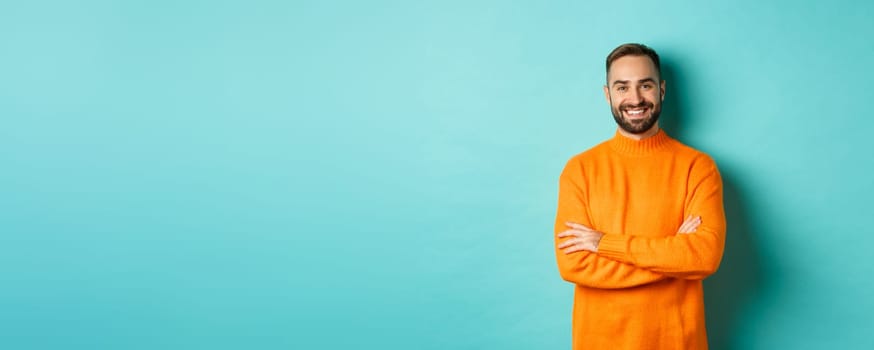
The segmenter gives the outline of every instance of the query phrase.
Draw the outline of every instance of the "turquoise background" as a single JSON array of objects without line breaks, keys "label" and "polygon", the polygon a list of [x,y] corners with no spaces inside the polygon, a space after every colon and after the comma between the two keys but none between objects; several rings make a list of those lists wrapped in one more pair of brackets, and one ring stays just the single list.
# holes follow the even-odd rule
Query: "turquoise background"
[{"label": "turquoise background", "polygon": [[789,349],[874,348],[871,205],[874,189],[870,136],[874,122],[868,103],[874,98],[874,3],[863,1],[742,1],[710,3],[673,1],[624,2],[188,1],[6,1],[0,8],[0,349],[569,349],[572,287],[558,276],[552,248],[558,174],[568,158],[612,136],[615,128],[602,92],[605,56],[621,42],[641,41],[660,51],[668,90],[663,125],[672,135],[714,156],[724,176],[729,227],[726,254],[720,271],[705,282],[710,340],[712,349]]}]

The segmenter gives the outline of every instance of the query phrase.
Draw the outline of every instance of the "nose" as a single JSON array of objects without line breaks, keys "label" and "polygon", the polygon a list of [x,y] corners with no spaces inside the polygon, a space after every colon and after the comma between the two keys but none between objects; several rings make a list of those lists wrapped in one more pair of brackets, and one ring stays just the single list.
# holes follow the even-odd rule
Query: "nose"
[{"label": "nose", "polygon": [[637,103],[639,103],[643,102],[643,94],[637,89],[630,89],[632,90],[632,94],[633,95],[629,96],[631,100]]}]

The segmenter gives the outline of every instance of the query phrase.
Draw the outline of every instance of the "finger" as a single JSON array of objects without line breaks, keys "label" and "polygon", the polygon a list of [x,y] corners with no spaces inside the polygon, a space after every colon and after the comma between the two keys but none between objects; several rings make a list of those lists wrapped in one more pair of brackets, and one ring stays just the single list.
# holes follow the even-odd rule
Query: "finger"
[{"label": "finger", "polygon": [[702,221],[700,217],[696,217],[694,221],[691,223],[690,228],[694,230],[695,229],[702,223]]},{"label": "finger", "polygon": [[584,225],[572,222],[566,222],[566,225],[573,228],[578,230],[591,231],[592,229]]},{"label": "finger", "polygon": [[566,248],[580,243],[582,240],[578,238],[574,238],[565,241],[561,243],[557,246],[559,250],[560,249]]},{"label": "finger", "polygon": [[688,224],[690,225],[700,221],[700,216],[694,216],[696,217],[690,216],[684,221],[684,224]]},{"label": "finger", "polygon": [[692,221],[686,222],[686,230],[684,231],[688,232],[695,228],[695,222],[693,219]]},{"label": "finger", "polygon": [[568,254],[576,252],[579,252],[584,250],[581,245],[574,245],[572,246],[567,248],[563,250],[564,255],[565,254]]},{"label": "finger", "polygon": [[557,235],[558,238],[569,237],[577,237],[583,232],[580,232],[576,230],[567,230],[562,232]]},{"label": "finger", "polygon": [[691,223],[689,222],[684,222],[682,226],[678,229],[678,233],[684,234],[685,233],[689,233],[693,228]]},{"label": "finger", "polygon": [[683,234],[687,234],[696,232],[698,227],[701,222],[700,216],[696,217],[686,220],[678,231],[678,233]]},{"label": "finger", "polygon": [[575,252],[588,251],[592,251],[591,249],[587,247],[587,245],[580,243],[581,244],[576,244],[572,246],[566,248],[562,251],[566,254],[574,253]]},{"label": "finger", "polygon": [[685,220],[687,221],[684,221],[680,228],[678,230],[679,233],[683,233],[688,232],[691,228],[691,223],[689,219]]}]

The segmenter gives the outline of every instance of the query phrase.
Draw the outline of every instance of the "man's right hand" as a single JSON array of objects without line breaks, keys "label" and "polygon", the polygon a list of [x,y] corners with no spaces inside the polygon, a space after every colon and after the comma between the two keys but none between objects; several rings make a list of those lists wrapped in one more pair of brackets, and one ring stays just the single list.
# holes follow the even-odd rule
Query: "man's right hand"
[{"label": "man's right hand", "polygon": [[695,232],[700,224],[701,224],[701,220],[700,216],[694,217],[690,215],[685,220],[679,229],[677,234],[691,234]]}]

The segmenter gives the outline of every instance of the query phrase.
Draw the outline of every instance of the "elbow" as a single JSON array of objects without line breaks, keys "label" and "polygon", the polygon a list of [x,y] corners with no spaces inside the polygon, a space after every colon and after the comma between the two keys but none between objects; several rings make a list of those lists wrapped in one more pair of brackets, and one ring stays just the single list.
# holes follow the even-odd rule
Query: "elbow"
[{"label": "elbow", "polygon": [[718,270],[719,264],[719,259],[714,259],[707,261],[703,261],[697,266],[693,269],[689,270],[685,272],[677,273],[670,273],[667,275],[674,277],[690,280],[703,280],[708,277],[714,274]]},{"label": "elbow", "polygon": [[577,284],[577,282],[574,278],[574,274],[566,269],[559,267],[559,274],[561,278],[565,281],[572,283]]},{"label": "elbow", "polygon": [[584,277],[583,277],[581,269],[570,266],[565,266],[559,265],[558,271],[561,279],[567,282],[578,285],[585,285],[587,284]]},{"label": "elbow", "polygon": [[717,271],[720,265],[721,261],[721,256],[717,256],[702,260],[698,273],[694,275],[699,278],[693,278],[695,279],[703,279],[712,275]]},{"label": "elbow", "polygon": [[698,255],[698,266],[696,269],[696,275],[700,275],[700,280],[716,273],[720,266],[723,255],[724,247],[723,243],[718,240],[707,248],[701,250],[702,254]]},{"label": "elbow", "polygon": [[704,260],[704,271],[708,276],[714,274],[718,269],[720,267],[723,256],[724,248],[724,244],[721,240],[711,249],[712,253],[707,256]]},{"label": "elbow", "polygon": [[705,266],[704,267],[702,272],[705,277],[709,277],[711,275],[715,274],[719,267],[719,262],[717,259],[715,262],[711,262],[709,263]]}]

